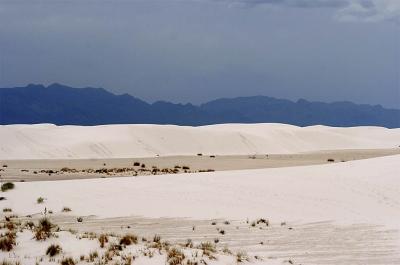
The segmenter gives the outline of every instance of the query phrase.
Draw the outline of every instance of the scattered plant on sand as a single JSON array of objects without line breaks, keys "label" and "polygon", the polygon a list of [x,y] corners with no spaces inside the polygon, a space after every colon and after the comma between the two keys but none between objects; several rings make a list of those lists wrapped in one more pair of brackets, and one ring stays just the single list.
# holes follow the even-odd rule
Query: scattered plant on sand
[{"label": "scattered plant on sand", "polygon": [[334,162],[336,161],[332,158],[328,158],[327,161],[328,162]]},{"label": "scattered plant on sand", "polygon": [[98,239],[100,244],[100,247],[103,248],[104,248],[105,244],[108,243],[108,236],[104,234],[101,234]]},{"label": "scattered plant on sand", "polygon": [[202,242],[197,248],[202,250],[203,251],[203,255],[207,256],[211,259],[215,259],[215,256],[214,258],[213,253],[216,253],[216,246],[210,242]]},{"label": "scattered plant on sand", "polygon": [[62,248],[58,245],[53,244],[49,246],[46,251],[46,255],[51,256],[49,257],[53,257],[59,254],[62,250]]},{"label": "scattered plant on sand", "polygon": [[39,222],[38,226],[35,229],[35,236],[36,240],[44,240],[50,237],[52,228],[55,227],[54,224],[51,223],[49,219],[45,217],[45,218],[40,219]]},{"label": "scattered plant on sand", "polygon": [[44,198],[43,197],[39,197],[38,199],[37,197],[37,203],[40,204],[44,202]]},{"label": "scattered plant on sand", "polygon": [[16,244],[16,239],[15,241],[16,235],[14,232],[6,232],[4,236],[3,234],[0,238],[0,249],[3,251],[11,251],[14,247]]},{"label": "scattered plant on sand", "polygon": [[63,207],[62,212],[70,212],[71,210],[71,208],[67,207]]},{"label": "scattered plant on sand", "polygon": [[250,260],[246,252],[242,251],[240,251],[236,253],[236,261],[239,263],[247,261],[251,261]]},{"label": "scattered plant on sand", "polygon": [[63,260],[61,260],[60,264],[63,265],[74,265],[76,264],[74,260],[70,257],[68,257],[64,258]]},{"label": "scattered plant on sand", "polygon": [[0,262],[0,265],[20,265],[22,264],[18,261],[11,262],[11,261],[4,260]]},{"label": "scattered plant on sand", "polygon": [[14,189],[15,186],[14,183],[10,182],[7,182],[1,185],[1,191],[4,192],[8,191],[9,190]]},{"label": "scattered plant on sand", "polygon": [[98,259],[98,255],[99,256],[97,251],[94,251],[89,254],[87,262],[94,262],[97,257]]},{"label": "scattered plant on sand", "polygon": [[138,240],[137,236],[132,234],[127,234],[121,238],[119,244],[122,245],[126,245],[137,244]]},{"label": "scattered plant on sand", "polygon": [[3,208],[3,212],[12,212],[12,209],[10,208]]},{"label": "scattered plant on sand", "polygon": [[176,265],[183,264],[185,257],[184,253],[180,250],[176,248],[172,248],[168,250],[167,255],[167,263],[170,265]]}]

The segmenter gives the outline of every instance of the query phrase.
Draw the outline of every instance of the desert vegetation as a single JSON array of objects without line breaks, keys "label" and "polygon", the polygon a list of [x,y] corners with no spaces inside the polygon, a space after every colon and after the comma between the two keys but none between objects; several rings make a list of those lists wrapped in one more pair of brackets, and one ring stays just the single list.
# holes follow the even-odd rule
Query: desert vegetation
[{"label": "desert vegetation", "polygon": [[59,245],[53,244],[49,246],[46,251],[46,255],[51,256],[49,257],[53,257],[61,253],[62,249]]},{"label": "desert vegetation", "polygon": [[15,186],[14,183],[10,182],[5,182],[7,183],[3,183],[1,186],[1,190],[2,192],[6,192],[6,191],[14,189]]}]

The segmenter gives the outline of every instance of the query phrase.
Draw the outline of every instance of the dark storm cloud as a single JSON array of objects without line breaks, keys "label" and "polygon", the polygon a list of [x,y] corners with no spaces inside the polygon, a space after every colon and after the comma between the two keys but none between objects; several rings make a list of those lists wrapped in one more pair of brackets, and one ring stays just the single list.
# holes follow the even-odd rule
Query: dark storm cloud
[{"label": "dark storm cloud", "polygon": [[108,1],[78,0],[68,1],[48,0],[10,1],[2,0],[0,4],[0,87],[25,85],[29,83],[41,83],[48,84],[56,82],[78,87],[89,86],[105,87],[117,93],[129,93],[149,101],[164,100],[199,103],[218,97],[246,96],[259,94],[292,99],[304,98],[324,101],[347,100],[364,103],[371,103],[400,108],[399,81],[399,26],[388,19],[395,17],[399,1],[383,0],[376,1],[304,0],[300,1],[278,0],[253,1],[250,8],[230,8],[231,4],[250,3],[243,0],[229,0],[177,1],[169,0],[147,1]]}]

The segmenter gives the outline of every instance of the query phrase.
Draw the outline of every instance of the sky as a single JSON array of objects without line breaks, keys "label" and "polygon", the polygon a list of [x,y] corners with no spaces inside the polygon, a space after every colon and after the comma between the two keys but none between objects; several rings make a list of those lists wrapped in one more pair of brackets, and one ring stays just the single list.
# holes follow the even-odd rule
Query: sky
[{"label": "sky", "polygon": [[392,108],[400,108],[400,0],[160,0],[69,0],[0,0],[0,87],[24,86],[31,83],[48,85],[55,82],[77,87],[102,87],[118,94],[127,93],[150,102],[161,100],[183,103],[189,102],[197,104],[221,97],[229,97],[263,95],[294,100],[301,98],[310,100],[329,102],[346,100],[358,103],[378,104]]}]

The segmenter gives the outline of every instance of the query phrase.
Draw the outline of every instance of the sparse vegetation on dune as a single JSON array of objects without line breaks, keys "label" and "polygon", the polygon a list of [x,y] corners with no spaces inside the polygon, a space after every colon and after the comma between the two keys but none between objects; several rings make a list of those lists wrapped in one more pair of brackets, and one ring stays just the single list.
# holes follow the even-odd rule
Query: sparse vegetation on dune
[{"label": "sparse vegetation on dune", "polygon": [[121,238],[119,242],[120,245],[126,245],[137,244],[138,242],[138,237],[135,235],[131,234],[127,234]]},{"label": "sparse vegetation on dune", "polygon": [[51,236],[52,229],[56,227],[55,226],[48,218],[44,217],[45,218],[40,219],[38,224],[35,228],[35,236],[36,240],[45,240]]},{"label": "sparse vegetation on dune", "polygon": [[0,262],[0,265],[20,265],[22,264],[18,261],[10,261],[4,260]]},{"label": "sparse vegetation on dune", "polygon": [[100,243],[100,247],[103,248],[104,248],[105,244],[108,243],[109,240],[107,235],[103,234],[101,234],[98,239],[99,243]]},{"label": "sparse vegetation on dune", "polygon": [[247,262],[251,260],[250,259],[246,252],[242,251],[240,251],[236,253],[236,260],[239,264],[240,263],[247,261]]},{"label": "sparse vegetation on dune", "polygon": [[1,190],[2,192],[6,192],[6,191],[14,189],[15,186],[14,183],[10,182],[5,182],[7,183],[3,183],[1,186]]},{"label": "sparse vegetation on dune", "polygon": [[68,212],[72,211],[71,208],[67,207],[63,207],[62,212]]},{"label": "sparse vegetation on dune", "polygon": [[172,248],[168,250],[167,255],[167,264],[170,265],[176,265],[183,264],[185,257],[184,253],[180,250],[176,248]]},{"label": "sparse vegetation on dune", "polygon": [[75,260],[74,262],[73,258],[69,257],[65,257],[67,258],[62,259],[60,263],[62,265],[76,265]]},{"label": "sparse vegetation on dune", "polygon": [[16,244],[16,233],[11,231],[9,231],[5,233],[6,234],[0,236],[0,250],[5,251],[11,251],[14,247]]},{"label": "sparse vegetation on dune", "polygon": [[43,203],[45,199],[42,197],[38,197],[40,198],[37,198],[36,202],[39,204],[42,204]]},{"label": "sparse vegetation on dune", "polygon": [[53,257],[61,253],[62,249],[59,245],[53,244],[49,246],[46,251],[46,255],[51,256],[49,257]]}]

